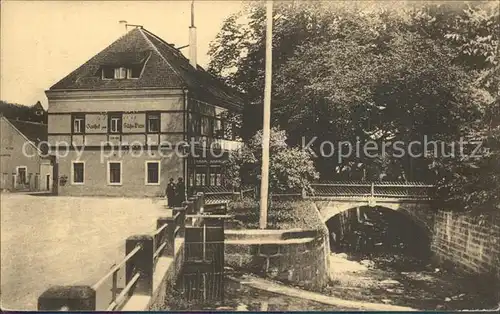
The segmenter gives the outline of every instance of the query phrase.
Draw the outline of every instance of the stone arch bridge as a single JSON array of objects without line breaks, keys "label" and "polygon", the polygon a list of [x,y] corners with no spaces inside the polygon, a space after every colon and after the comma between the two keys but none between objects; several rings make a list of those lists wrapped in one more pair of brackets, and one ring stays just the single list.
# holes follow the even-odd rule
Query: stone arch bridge
[{"label": "stone arch bridge", "polygon": [[[285,194],[273,194],[273,198],[296,199],[309,199],[314,201],[325,223],[334,216],[349,209],[366,206],[371,207],[379,206],[400,212],[405,215],[430,234],[432,232],[435,212],[432,207],[434,186],[418,182],[380,182],[372,183],[353,181],[340,181],[338,182],[324,182],[312,184],[314,192],[310,193],[295,191]],[[255,193],[255,188],[242,189],[239,193],[224,187],[208,187],[204,189],[207,204],[225,202],[242,198],[245,193],[251,192]]]},{"label": "stone arch bridge", "polygon": [[331,218],[340,213],[353,208],[368,206],[373,207],[379,206],[397,211],[408,217],[430,235],[433,229],[434,217],[435,212],[432,207],[432,198],[434,186],[416,182],[380,182],[374,183],[352,182],[330,182],[313,184],[314,193],[303,194],[305,198],[313,200],[318,208],[322,218],[325,223]]}]

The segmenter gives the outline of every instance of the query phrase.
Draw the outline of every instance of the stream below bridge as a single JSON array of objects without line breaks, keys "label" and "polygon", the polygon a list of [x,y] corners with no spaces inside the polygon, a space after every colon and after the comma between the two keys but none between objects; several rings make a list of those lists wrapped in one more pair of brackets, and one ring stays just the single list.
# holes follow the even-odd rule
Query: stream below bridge
[{"label": "stream below bridge", "polygon": [[413,220],[399,212],[381,207],[370,207],[364,206],[349,210],[331,218],[327,223],[330,234],[330,246],[332,252],[330,256],[330,285],[323,293],[341,298],[411,307],[420,310],[437,310],[488,309],[497,308],[500,300],[499,284],[492,278],[480,278],[474,275],[466,275],[454,269],[444,269],[432,263],[430,248],[430,234]]},{"label": "stream below bridge", "polygon": [[230,280],[225,281],[225,301],[208,304],[191,304],[187,307],[173,308],[173,310],[204,310],[271,311],[302,311],[307,310],[328,311],[359,310],[363,308],[362,304],[376,304],[381,310],[389,305],[410,308],[418,310],[438,310],[442,311],[495,309],[499,307],[500,295],[499,284],[492,278],[481,278],[477,276],[464,274],[454,270],[444,269],[432,263],[430,257],[430,237],[424,230],[407,217],[395,211],[380,207],[370,208],[363,207],[353,209],[333,217],[326,223],[330,233],[331,252],[329,259],[330,264],[329,273],[330,281],[328,286],[317,292],[334,300],[347,300],[355,302],[360,308],[347,308],[331,304],[346,304],[341,302],[326,304],[280,293],[273,293],[249,287]]},{"label": "stream below bridge", "polygon": [[[197,302],[174,304],[169,305],[170,310],[236,311],[350,311],[363,309],[363,304],[379,304],[382,311],[386,305],[400,306],[420,310],[440,310],[444,311],[463,310],[481,310],[498,308],[499,302],[498,288],[481,281],[476,277],[452,272],[434,266],[416,258],[394,253],[382,253],[366,255],[357,253],[331,253],[330,258],[330,284],[321,291],[314,291],[335,300],[343,300],[354,301],[349,304],[359,304],[359,308],[346,307],[340,303],[327,304],[281,293],[276,293],[253,288],[227,278],[224,283],[225,297],[224,302],[195,303]],[[242,278],[247,275],[240,273],[235,273],[231,271],[229,276]]]},{"label": "stream below bridge", "polygon": [[471,275],[467,275],[437,267],[423,260],[403,254],[393,253],[362,254],[358,253],[331,253],[330,258],[330,275],[331,283],[322,293],[341,298],[359,301],[405,306],[420,310],[470,310],[498,308],[500,292],[495,284],[486,284],[487,280]]}]

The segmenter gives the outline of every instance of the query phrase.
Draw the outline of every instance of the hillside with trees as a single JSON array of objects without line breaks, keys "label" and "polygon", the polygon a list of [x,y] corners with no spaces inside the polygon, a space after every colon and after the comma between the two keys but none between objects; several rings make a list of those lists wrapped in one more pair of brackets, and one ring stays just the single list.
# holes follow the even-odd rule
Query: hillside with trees
[{"label": "hillside with trees", "polygon": [[31,106],[21,105],[22,104],[11,103],[4,101],[0,100],[0,114],[4,116],[9,119],[15,120],[28,121],[42,123],[47,124],[47,113],[39,101],[35,104]]}]

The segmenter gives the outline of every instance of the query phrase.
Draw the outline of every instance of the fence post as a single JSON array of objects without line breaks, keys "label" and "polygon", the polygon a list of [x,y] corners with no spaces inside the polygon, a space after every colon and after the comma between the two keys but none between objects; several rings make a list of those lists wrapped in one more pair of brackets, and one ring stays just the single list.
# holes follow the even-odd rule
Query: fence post
[{"label": "fence post", "polygon": [[198,211],[199,213],[203,213],[204,209],[204,193],[202,192],[198,192],[200,193],[197,193],[199,204],[199,211]]},{"label": "fence post", "polygon": [[182,207],[180,207],[174,208],[174,212],[173,210],[174,215],[174,217],[176,213],[180,213],[180,217],[178,219],[176,223],[180,228],[179,232],[179,236],[184,237],[184,232],[186,229],[186,213],[187,209],[186,202],[182,202]]},{"label": "fence post", "polygon": [[197,200],[196,196],[190,196],[192,197],[188,198],[188,201],[192,203],[191,211],[187,214],[194,214],[196,211],[196,207],[197,203],[196,205]]},{"label": "fence post", "polygon": [[175,207],[173,210],[173,214],[174,218],[178,213],[179,215],[179,216],[175,222],[176,226],[180,228],[179,231],[178,235],[182,237],[184,237],[185,224],[186,210],[186,206],[184,206],[185,201],[184,203],[183,201],[183,207]]},{"label": "fence post", "polygon": [[96,291],[89,286],[53,286],[43,292],[39,297],[37,307],[41,311],[96,311]]},{"label": "fence post", "polygon": [[225,215],[227,215],[227,211],[228,203],[224,203],[223,206],[222,214]]},{"label": "fence post", "polygon": [[372,181],[371,186],[371,196],[373,199],[374,195],[374,184]]},{"label": "fence post", "polygon": [[[166,245],[161,256],[171,256],[170,252],[174,253],[173,242],[170,241],[171,236],[173,235],[173,231],[175,230],[173,227],[173,218],[171,217],[161,217],[157,218],[157,229],[161,228],[164,224],[168,224],[166,228],[162,231],[165,236]],[[154,248],[155,250],[160,246],[155,243],[154,244]]]},{"label": "fence post", "polygon": [[241,200],[243,198],[242,196],[242,192],[239,192],[233,191],[231,196],[231,200],[236,202]]},{"label": "fence post", "polygon": [[174,256],[175,248],[175,239],[174,234],[176,226],[175,227],[174,218],[172,217],[161,217],[157,219],[157,222],[158,228],[164,225],[164,224],[168,224],[164,231],[166,235],[165,242],[166,240],[166,246],[164,250],[163,251],[163,256],[170,256],[170,257]]},{"label": "fence post", "polygon": [[193,213],[196,214],[200,212],[200,208],[199,195],[197,194],[198,195],[194,196],[194,201],[193,199],[194,204]]},{"label": "fence post", "polygon": [[127,238],[126,243],[126,253],[127,255],[136,248],[137,245],[141,245],[141,249],[130,259],[126,263],[125,271],[127,284],[133,277],[137,273],[141,274],[135,286],[134,293],[152,296],[153,288],[153,270],[154,261],[153,257],[154,253],[154,238],[150,235],[135,235]]},{"label": "fence post", "polygon": [[184,207],[185,205],[186,210],[186,214],[192,214],[193,212],[194,204],[192,200],[188,200],[188,201],[183,202]]}]

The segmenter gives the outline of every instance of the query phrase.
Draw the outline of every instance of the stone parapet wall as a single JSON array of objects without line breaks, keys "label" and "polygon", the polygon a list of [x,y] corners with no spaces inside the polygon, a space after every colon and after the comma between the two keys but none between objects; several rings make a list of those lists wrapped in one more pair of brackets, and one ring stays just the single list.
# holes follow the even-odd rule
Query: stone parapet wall
[{"label": "stone parapet wall", "polygon": [[[308,288],[318,289],[325,286],[328,281],[328,260],[327,256],[329,252],[328,244],[322,232],[317,231],[315,237],[310,237],[311,232],[308,232],[309,237],[301,237],[289,239],[260,239],[255,236],[255,230],[252,230],[252,235],[247,239],[242,239],[240,234],[239,240],[226,240],[225,245],[225,264],[233,268],[252,272],[258,275],[290,283]],[[286,235],[286,229],[282,232]],[[264,232],[263,237],[267,236]]]}]

